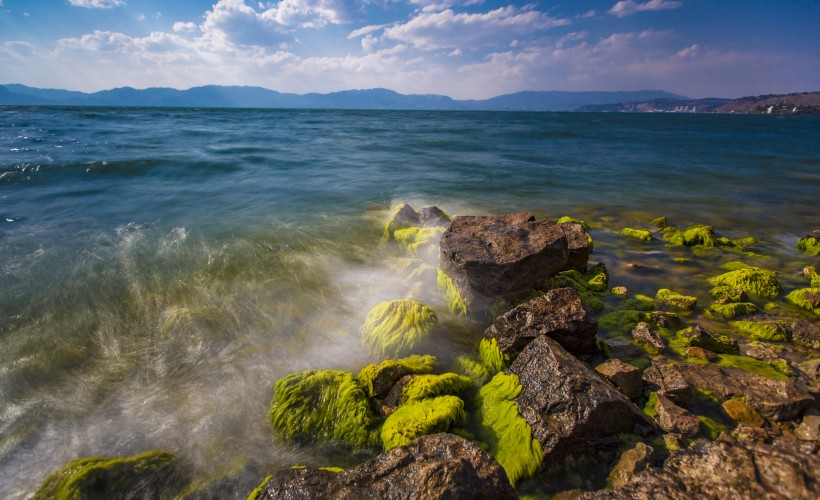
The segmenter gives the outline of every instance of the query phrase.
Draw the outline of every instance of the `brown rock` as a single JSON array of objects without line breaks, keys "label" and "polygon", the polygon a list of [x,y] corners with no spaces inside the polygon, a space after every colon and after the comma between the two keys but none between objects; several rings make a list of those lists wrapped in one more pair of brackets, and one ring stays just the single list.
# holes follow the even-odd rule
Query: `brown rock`
[{"label": "brown rock", "polygon": [[434,207],[424,207],[417,212],[419,221],[423,227],[431,227],[435,226],[446,227],[450,221],[446,213],[437,207],[433,206]]},{"label": "brown rock", "polygon": [[543,336],[535,339],[522,351],[508,369],[508,373],[517,375],[522,386],[521,392],[516,399],[520,414],[531,425],[533,437],[539,441],[544,453],[544,467],[549,467],[558,463],[567,453],[575,455],[611,445],[612,439],[623,433],[642,432],[654,426],[640,409],[552,339]]},{"label": "brown rock", "polygon": [[591,248],[587,234],[581,224],[573,223],[566,223],[559,225],[566,235],[568,248],[568,254],[566,268],[576,270],[580,272],[586,272]]},{"label": "brown rock", "polygon": [[717,358],[717,354],[713,352],[703,348],[699,347],[688,347],[685,352],[686,355],[693,358],[697,358],[705,360],[710,362],[714,362]]},{"label": "brown rock", "polygon": [[778,380],[746,372],[737,368],[687,363],[678,363],[677,368],[689,384],[710,392],[720,402],[733,398],[746,396],[746,404],[757,410],[765,418],[778,421],[794,419],[804,409],[813,403],[814,399],[809,393],[789,380]]},{"label": "brown rock", "polygon": [[590,311],[584,306],[576,291],[570,288],[551,289],[545,294],[520,305],[498,317],[485,332],[485,338],[497,340],[498,346],[504,353],[521,351],[530,341],[539,336],[548,336],[556,341],[573,354],[585,354],[597,352],[596,336],[598,328],[597,322]]},{"label": "brown rock", "polygon": [[800,319],[796,319],[792,322],[791,329],[791,336],[794,343],[807,347],[820,350],[820,327],[808,321]]},{"label": "brown rock", "polygon": [[654,348],[659,351],[662,351],[666,346],[663,340],[658,333],[654,331],[648,323],[644,322],[639,322],[631,332],[633,338],[646,344]]},{"label": "brown rock", "polygon": [[497,217],[489,216],[468,216],[456,217],[442,237],[440,247],[440,269],[451,278],[470,312],[487,312],[498,299],[514,302],[534,290],[546,279],[566,267],[569,253],[567,237],[561,226],[546,220],[538,221],[530,214],[515,213]]},{"label": "brown rock", "polygon": [[607,355],[611,358],[629,358],[639,356],[645,353],[643,350],[628,340],[616,337],[605,340]]},{"label": "brown rock", "polygon": [[753,426],[762,426],[765,422],[759,412],[737,399],[732,398],[725,401],[722,405],[722,407],[729,417],[738,422]]},{"label": "brown rock", "polygon": [[394,448],[354,468],[337,473],[312,468],[283,470],[274,474],[264,487],[258,499],[290,500],[312,498],[335,499],[427,499],[436,498],[469,499],[478,498],[492,500],[517,498],[505,472],[491,455],[463,438],[448,434],[436,434],[422,437],[405,446]]},{"label": "brown rock", "polygon": [[635,367],[618,359],[610,359],[596,366],[595,370],[604,376],[617,387],[619,391],[631,399],[639,398],[643,392],[643,386],[640,371]]},{"label": "brown rock", "polygon": [[626,485],[633,476],[641,472],[650,465],[654,457],[654,449],[644,443],[639,442],[622,453],[617,464],[612,470],[609,476],[609,486],[615,488]]},{"label": "brown rock", "polygon": [[653,362],[644,372],[642,378],[646,385],[644,393],[657,392],[659,396],[665,396],[675,403],[686,407],[694,397],[694,393],[690,385],[678,369],[661,362]]},{"label": "brown rock", "polygon": [[772,361],[780,358],[777,353],[771,346],[757,342],[744,344],[740,344],[740,354],[756,359],[766,361]]},{"label": "brown rock", "polygon": [[799,439],[805,441],[820,441],[820,416],[816,415],[805,415],[802,422],[795,430],[794,435]]},{"label": "brown rock", "polygon": [[656,413],[658,422],[661,428],[666,432],[678,433],[685,436],[694,436],[699,432],[700,426],[700,420],[694,415],[688,411],[676,405],[669,399],[662,395],[657,395]]}]

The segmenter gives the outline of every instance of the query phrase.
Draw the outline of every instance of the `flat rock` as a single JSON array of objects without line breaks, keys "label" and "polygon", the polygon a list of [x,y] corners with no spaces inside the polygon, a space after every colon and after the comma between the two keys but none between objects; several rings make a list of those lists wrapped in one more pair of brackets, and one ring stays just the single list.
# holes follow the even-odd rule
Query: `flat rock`
[{"label": "flat rock", "polygon": [[656,392],[660,396],[665,396],[675,403],[686,407],[694,397],[694,393],[691,386],[680,371],[675,367],[670,366],[662,362],[653,362],[650,366],[645,369],[642,378],[645,384],[645,393]]},{"label": "flat rock", "polygon": [[658,394],[656,408],[657,419],[660,426],[665,432],[677,433],[686,436],[693,436],[697,434],[700,428],[700,420],[694,415],[685,409],[678,406],[665,396]]},{"label": "flat rock", "polygon": [[262,499],[291,500],[311,498],[338,499],[426,499],[435,498],[500,500],[518,498],[505,473],[494,457],[474,444],[460,437],[449,434],[435,434],[422,437],[405,446],[394,448],[359,466],[338,473],[312,468],[284,470],[274,473],[257,498]]},{"label": "flat rock", "polygon": [[632,337],[637,340],[645,343],[651,346],[660,352],[666,347],[664,342],[658,333],[654,331],[648,323],[644,322],[639,322],[631,332]]},{"label": "flat rock", "polygon": [[746,403],[766,418],[779,421],[793,419],[814,402],[813,396],[789,380],[778,380],[755,374],[749,373],[737,368],[714,365],[704,365],[689,363],[679,363],[676,367],[689,384],[710,392],[720,402],[737,397],[746,397]]},{"label": "flat rock", "polygon": [[488,339],[496,339],[500,350],[505,353],[519,352],[536,337],[547,335],[573,354],[585,354],[597,352],[596,336],[598,328],[597,322],[590,311],[584,306],[576,291],[570,288],[561,288],[550,290],[541,296],[524,303],[498,317],[483,335]]},{"label": "flat rock", "polygon": [[582,494],[581,499],[655,499],[660,498],[676,500],[707,499],[788,498],[811,499],[820,497],[820,457],[794,449],[754,442],[739,442],[732,440],[709,441],[700,438],[687,448],[672,452],[662,468],[649,467],[643,472],[634,476],[626,486],[611,490],[603,490]]},{"label": "flat rock", "polygon": [[527,213],[514,213],[501,216],[462,216],[454,218],[441,240],[440,247],[440,269],[450,277],[470,312],[484,312],[489,310],[495,302],[501,299],[514,302],[534,290],[547,278],[566,268],[569,254],[567,235],[562,227],[548,220],[536,221],[532,215]]},{"label": "flat rock", "polygon": [[765,422],[761,415],[756,410],[737,399],[732,398],[722,403],[722,407],[726,414],[736,422],[758,427],[762,426]]},{"label": "flat rock", "polygon": [[616,386],[621,393],[631,399],[639,398],[643,392],[643,386],[640,371],[635,367],[618,359],[610,359],[595,367],[596,371],[605,377]]},{"label": "flat rock", "polygon": [[645,431],[652,428],[653,424],[636,405],[553,340],[542,335],[529,343],[510,366],[507,372],[517,375],[522,386],[521,392],[516,399],[521,416],[531,425],[533,437],[539,441],[544,453],[544,467],[549,467],[558,463],[567,454],[575,455],[611,446],[619,434]]}]

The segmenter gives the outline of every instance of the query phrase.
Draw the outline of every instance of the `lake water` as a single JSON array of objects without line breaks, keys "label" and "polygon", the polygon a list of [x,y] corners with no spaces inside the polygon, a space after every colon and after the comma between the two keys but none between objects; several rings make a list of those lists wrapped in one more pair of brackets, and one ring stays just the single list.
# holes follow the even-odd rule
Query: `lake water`
[{"label": "lake water", "polygon": [[[380,300],[413,296],[431,305],[443,320],[453,321],[432,282],[410,282],[389,264],[401,251],[378,244],[391,204],[407,201],[417,208],[434,204],[453,216],[528,211],[543,219],[569,215],[590,221],[596,246],[591,261],[605,261],[616,283],[649,295],[665,284],[708,300],[708,286],[702,284],[714,266],[739,256],[718,252],[686,265],[675,265],[662,242],[628,242],[617,233],[623,226],[649,228],[649,221],[662,214],[679,227],[700,223],[712,224],[721,236],[758,238],[757,255],[739,257],[780,272],[785,290],[801,287],[800,269],[812,260],[796,251],[795,240],[820,226],[820,121],[817,117],[637,114],[67,108],[0,107],[0,498],[24,498],[36,490],[45,475],[76,457],[130,455],[154,448],[176,451],[194,476],[222,497],[244,498],[272,468],[294,465],[351,465],[356,459],[317,448],[292,449],[272,438],[267,412],[275,380],[289,373],[314,368],[358,370],[370,361],[359,344],[359,329],[368,310]],[[440,348],[444,357],[469,349],[482,333],[467,331]],[[629,271],[635,262],[659,270],[648,278]]]}]

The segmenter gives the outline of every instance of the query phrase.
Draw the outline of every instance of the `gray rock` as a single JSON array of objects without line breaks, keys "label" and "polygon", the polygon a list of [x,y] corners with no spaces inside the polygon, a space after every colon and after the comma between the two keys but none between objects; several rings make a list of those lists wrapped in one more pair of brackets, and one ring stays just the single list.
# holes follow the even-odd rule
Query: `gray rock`
[{"label": "gray rock", "polygon": [[800,319],[796,319],[792,322],[791,329],[791,333],[792,341],[797,344],[802,346],[820,350],[820,327],[808,321]]},{"label": "gray rock", "polygon": [[460,437],[449,434],[436,434],[422,437],[405,446],[394,448],[359,466],[337,473],[312,468],[283,470],[275,473],[263,488],[257,499],[295,500],[300,499],[429,499],[433,498],[502,500],[518,498],[505,473],[494,457],[474,444]]},{"label": "gray rock", "polygon": [[604,340],[605,344],[606,354],[611,358],[627,358],[639,356],[645,353],[643,350],[628,340],[616,337]]},{"label": "gray rock", "polygon": [[700,426],[700,420],[694,415],[685,409],[678,406],[668,398],[662,395],[657,395],[657,404],[655,408],[659,425],[665,432],[676,433],[686,436],[694,436],[699,432]]},{"label": "gray rock", "polygon": [[754,343],[740,344],[739,348],[740,350],[740,354],[746,356],[759,360],[767,361],[771,361],[779,359],[778,353],[770,346],[759,342]]},{"label": "gray rock", "polygon": [[485,332],[485,338],[497,340],[499,349],[505,353],[521,351],[530,341],[539,336],[548,336],[556,341],[573,354],[585,354],[597,352],[596,336],[598,328],[597,322],[590,311],[584,306],[576,291],[570,288],[551,289],[545,294],[520,305],[498,317]]},{"label": "gray rock", "polygon": [[507,372],[518,376],[523,389],[516,399],[521,416],[531,425],[533,437],[539,441],[544,453],[544,466],[548,468],[558,463],[568,454],[576,455],[610,446],[617,441],[617,435],[622,433],[643,432],[654,427],[652,423],[641,410],[594,372],[549,337],[541,336],[529,343],[510,366]]},{"label": "gray rock", "polygon": [[450,220],[446,213],[437,207],[433,206],[434,207],[427,207],[420,209],[417,213],[420,224],[424,227],[431,227],[438,226],[445,227],[449,224]]},{"label": "gray rock", "polygon": [[640,371],[635,367],[618,359],[611,359],[602,363],[595,367],[596,371],[604,376],[617,387],[619,391],[631,399],[639,398],[643,393],[643,386]]},{"label": "gray rock", "polygon": [[694,393],[690,385],[679,370],[662,362],[653,362],[644,372],[642,378],[645,384],[645,393],[656,392],[660,396],[665,396],[675,403],[686,407],[693,399]]},{"label": "gray rock", "polygon": [[661,352],[666,346],[663,340],[658,333],[654,331],[648,323],[644,322],[639,322],[631,332],[633,338],[647,344]]},{"label": "gray rock", "polygon": [[440,245],[440,269],[451,278],[470,313],[482,313],[489,311],[493,304],[499,300],[515,302],[534,290],[546,279],[566,267],[569,253],[566,234],[560,226],[546,220],[536,221],[531,214],[515,213],[502,216],[467,216],[455,217],[442,237]]}]

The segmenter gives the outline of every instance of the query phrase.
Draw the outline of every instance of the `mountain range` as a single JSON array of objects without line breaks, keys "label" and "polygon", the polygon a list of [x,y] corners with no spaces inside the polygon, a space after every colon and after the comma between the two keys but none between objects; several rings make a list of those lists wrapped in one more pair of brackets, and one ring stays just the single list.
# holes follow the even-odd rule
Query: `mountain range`
[{"label": "mountain range", "polygon": [[259,87],[210,85],[182,90],[170,88],[157,88],[137,89],[125,87],[91,93],[56,89],[41,89],[18,84],[0,85],[0,105],[114,106],[159,107],[277,108],[324,109],[390,109],[413,110],[497,110],[520,111],[570,111],[585,106],[602,105],[612,103],[646,101],[654,99],[687,99],[686,97],[658,90],[615,92],[528,91],[502,95],[484,100],[457,100],[441,95],[408,95],[385,89],[349,90],[324,94],[314,93],[303,94],[283,93]]}]

